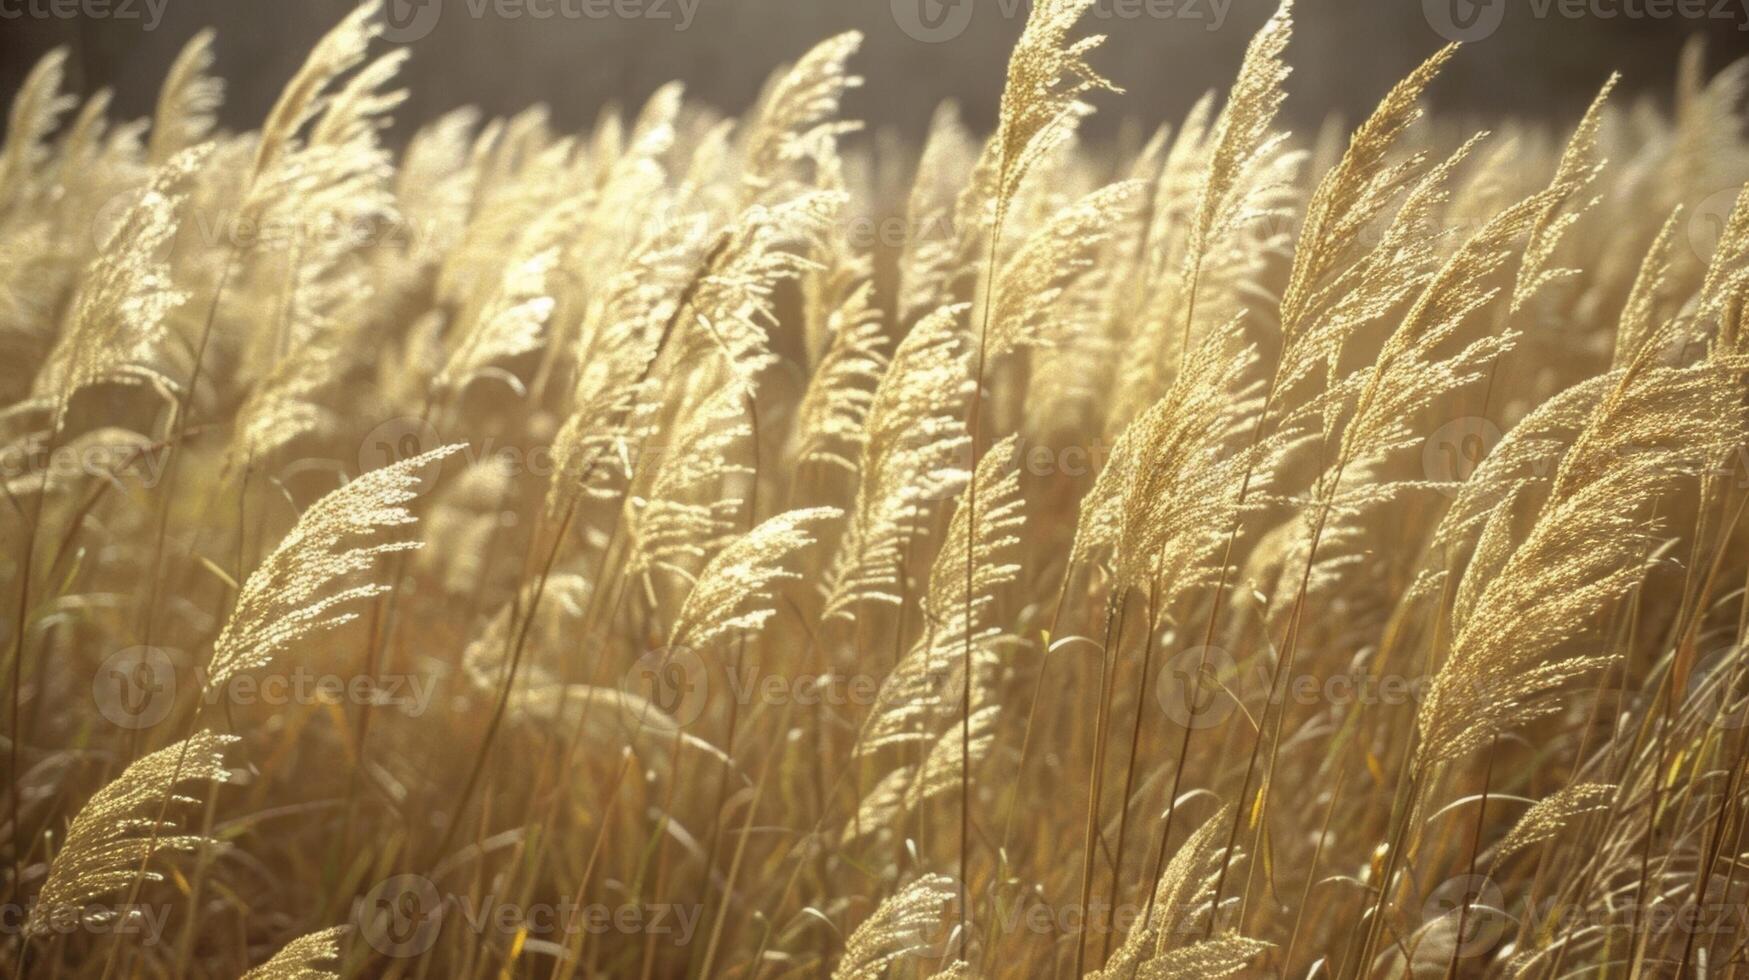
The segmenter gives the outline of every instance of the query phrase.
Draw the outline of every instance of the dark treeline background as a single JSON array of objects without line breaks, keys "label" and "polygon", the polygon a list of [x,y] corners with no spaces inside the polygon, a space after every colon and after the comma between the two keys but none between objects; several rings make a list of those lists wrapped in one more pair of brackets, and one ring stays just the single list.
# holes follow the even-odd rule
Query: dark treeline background
[{"label": "dark treeline background", "polygon": [[[856,27],[867,37],[855,66],[868,80],[846,113],[911,136],[920,133],[937,101],[954,97],[977,127],[992,125],[1007,55],[1023,24],[1024,0],[892,0],[627,0],[665,18],[503,16],[489,4],[576,4],[585,0],[413,0],[438,5],[435,25],[417,42],[405,80],[413,96],[399,115],[401,130],[461,104],[501,114],[544,101],[562,126],[586,126],[606,103],[636,104],[667,79],[684,79],[692,96],[734,113],[747,107],[769,70],[830,34]],[[255,126],[316,39],[351,7],[354,0],[160,0],[162,20],[146,31],[144,0],[129,0],[142,19],[31,17],[27,5],[51,0],[0,0],[0,27],[0,95],[8,103],[32,62],[56,45],[71,46],[74,82],[83,93],[110,85],[120,116],[145,115],[171,58],[203,26],[218,29],[218,71],[229,83],[225,120],[235,127]],[[1749,0],[1703,0],[1714,16],[1658,19],[1559,15],[1560,0],[1481,0],[1505,6],[1502,23],[1490,36],[1469,46],[1436,87],[1436,102],[1447,111],[1494,117],[1516,113],[1573,118],[1613,68],[1624,72],[1624,92],[1667,99],[1678,51],[1690,35],[1705,35],[1710,70],[1749,53]],[[1102,0],[1087,29],[1112,35],[1095,62],[1130,94],[1105,100],[1105,128],[1122,114],[1150,124],[1177,119],[1204,89],[1227,86],[1250,36],[1276,6],[1274,0],[1219,0],[1225,15],[1213,31],[1217,0]],[[1388,86],[1444,41],[1429,23],[1428,4],[1452,4],[1469,13],[1472,0],[1299,0],[1290,114],[1303,129],[1334,111],[1351,120],[1369,109]],[[934,17],[970,16],[951,41],[921,42],[900,27],[922,5]],[[1648,0],[1585,0],[1597,11],[1640,10]],[[1148,17],[1142,4],[1175,5],[1182,17]],[[680,31],[681,3],[696,6],[690,23]]]}]

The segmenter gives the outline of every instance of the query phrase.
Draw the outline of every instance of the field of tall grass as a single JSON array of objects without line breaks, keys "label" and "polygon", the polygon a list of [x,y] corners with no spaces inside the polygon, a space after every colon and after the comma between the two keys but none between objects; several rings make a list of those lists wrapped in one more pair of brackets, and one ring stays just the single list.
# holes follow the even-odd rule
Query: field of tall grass
[{"label": "field of tall grass", "polygon": [[1252,41],[1238,75],[1170,129],[1080,139],[1087,115],[1125,111],[1082,17],[1094,0],[1037,0],[1011,57],[996,132],[976,135],[944,104],[919,148],[843,119],[860,37],[834,36],[775,73],[755,106],[726,118],[673,85],[582,133],[557,133],[539,107],[504,120],[459,110],[388,146],[406,48],[384,43],[375,0],[331,29],[255,131],[222,130],[210,33],[184,49],[149,121],[112,121],[106,94],[65,95],[66,52],[42,60],[14,102],[0,159],[0,610],[5,656],[0,963],[11,977],[425,978],[1518,977],[1749,975],[1749,655],[1748,210],[1743,63],[1708,78],[1698,48],[1673,67],[1673,110],[1611,93],[1559,129],[1501,118],[1483,134],[1422,112],[1456,46],[1433,52],[1356,126],[1290,134],[1279,117],[1294,55],[1288,2]]}]

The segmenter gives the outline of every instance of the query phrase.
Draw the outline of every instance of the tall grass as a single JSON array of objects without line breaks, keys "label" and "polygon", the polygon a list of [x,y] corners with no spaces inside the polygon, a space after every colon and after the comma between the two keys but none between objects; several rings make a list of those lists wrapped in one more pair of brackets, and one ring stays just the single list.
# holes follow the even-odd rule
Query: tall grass
[{"label": "tall grass", "polygon": [[1353,131],[1287,132],[1294,10],[1286,2],[1254,40],[1232,86],[1157,134],[1084,141],[1080,121],[1124,104],[1082,22],[1092,0],[1040,0],[1015,48],[995,133],[982,140],[944,105],[921,147],[865,136],[842,114],[860,37],[835,36],[781,70],[742,117],[722,117],[675,85],[577,135],[555,131],[540,108],[495,121],[462,109],[386,146],[405,49],[387,49],[371,2],[322,40],[256,132],[222,130],[210,33],[179,57],[152,120],[111,122],[106,95],[64,96],[65,54],[45,58],[16,98],[0,163],[0,474],[5,482],[5,965],[14,977],[1036,977],[1733,975],[1746,968],[1749,558],[1745,372],[1749,370],[1749,150],[1739,129],[1745,66],[1705,78],[1697,50],[1678,67],[1673,113],[1602,91],[1567,133],[1502,117],[1490,134],[1423,117],[1422,101],[1457,48],[1435,51]]}]

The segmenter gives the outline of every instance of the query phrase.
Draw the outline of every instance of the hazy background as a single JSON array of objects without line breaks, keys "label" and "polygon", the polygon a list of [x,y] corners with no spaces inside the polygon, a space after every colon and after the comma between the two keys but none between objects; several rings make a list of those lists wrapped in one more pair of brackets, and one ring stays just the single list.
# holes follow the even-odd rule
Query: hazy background
[{"label": "hazy background", "polygon": [[[746,108],[768,71],[829,34],[856,27],[868,36],[855,66],[868,80],[847,114],[917,134],[940,99],[958,98],[973,125],[990,126],[1008,53],[1023,24],[1025,0],[1020,0],[816,0],[422,0],[437,6],[404,8],[414,54],[407,78],[413,98],[401,115],[404,126],[470,102],[498,114],[544,100],[561,123],[585,126],[608,101],[635,104],[665,80],[684,79],[691,95],[733,112]],[[1745,0],[1581,0],[1591,11],[1570,17],[1540,0],[1490,0],[1500,7],[1470,7],[1471,0],[1300,0],[1294,44],[1291,116],[1306,127],[1333,110],[1351,119],[1370,108],[1386,88],[1444,41],[1432,22],[1453,17],[1500,25],[1462,54],[1435,89],[1435,100],[1449,110],[1490,114],[1575,114],[1613,68],[1624,72],[1626,92],[1667,95],[1677,53],[1688,35],[1706,35],[1711,69],[1749,53]],[[0,94],[9,100],[34,60],[54,45],[71,45],[74,80],[82,91],[112,85],[119,114],[146,115],[169,60],[192,33],[208,25],[218,28],[218,70],[230,83],[225,118],[233,126],[255,126],[316,38],[352,6],[351,0],[158,0],[158,22],[142,0],[53,0],[65,4],[133,4],[130,16],[60,16],[43,13],[52,0],[0,0]],[[1177,118],[1202,90],[1228,83],[1249,37],[1276,6],[1271,0],[1102,0],[1088,28],[1112,35],[1094,61],[1130,94],[1104,100],[1106,126],[1122,111],[1150,123]],[[1703,4],[1708,17],[1629,18],[1647,4]],[[584,3],[621,5],[636,16],[585,16]],[[925,23],[942,23],[941,41],[918,40]]]}]

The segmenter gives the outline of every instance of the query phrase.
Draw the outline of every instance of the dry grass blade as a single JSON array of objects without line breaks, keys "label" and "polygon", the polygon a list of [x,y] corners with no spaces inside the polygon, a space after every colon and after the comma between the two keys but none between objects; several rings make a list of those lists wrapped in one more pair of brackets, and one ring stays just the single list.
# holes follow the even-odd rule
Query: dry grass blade
[{"label": "dry grass blade", "polygon": [[[109,922],[130,909],[91,909],[88,902],[126,889],[155,853],[164,850],[191,850],[220,843],[200,833],[164,833],[177,829],[171,821],[158,822],[156,816],[167,803],[196,804],[200,801],[180,794],[177,787],[193,781],[224,782],[230,777],[222,756],[225,747],[238,739],[205,730],[138,759],[86,802],[69,826],[24,926],[25,935],[40,936],[64,929],[58,923],[68,914]],[[146,880],[163,881],[162,872],[146,870]]]},{"label": "dry grass blade", "polygon": [[339,940],[347,931],[349,927],[341,926],[322,930],[293,939],[265,963],[246,972],[240,980],[337,980],[340,974],[317,964],[338,959],[340,954]]}]

